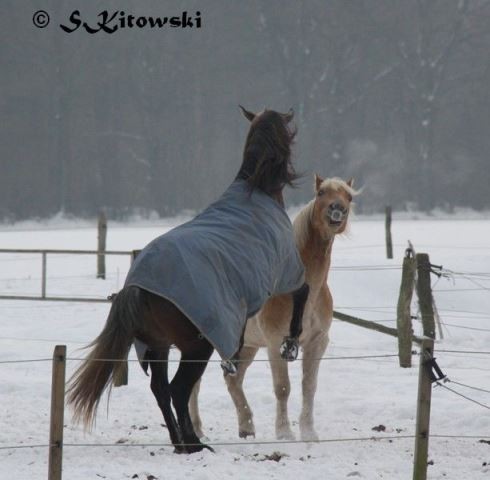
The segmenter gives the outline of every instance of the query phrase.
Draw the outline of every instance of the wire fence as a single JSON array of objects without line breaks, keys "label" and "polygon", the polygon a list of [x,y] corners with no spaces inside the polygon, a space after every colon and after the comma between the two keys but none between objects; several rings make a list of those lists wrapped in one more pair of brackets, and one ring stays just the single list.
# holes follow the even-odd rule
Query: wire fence
[{"label": "wire fence", "polygon": [[[390,442],[397,440],[415,439],[417,435],[411,434],[405,434],[403,435],[384,435],[380,436],[374,435],[367,437],[356,437],[330,438],[311,440],[258,440],[236,441],[224,441],[208,442],[205,444],[212,447],[223,446],[240,446],[263,445],[284,445],[307,444],[312,445],[317,444],[338,443],[371,442],[386,441]],[[63,447],[74,448],[72,447],[95,448],[173,448],[176,446],[171,443],[121,443],[63,443]],[[447,439],[476,440],[487,443],[486,439],[490,439],[490,435],[486,434],[476,435],[431,434],[430,438]],[[37,444],[23,445],[10,445],[0,446],[0,450],[9,450],[56,447],[56,444]],[[199,444],[181,444],[181,446],[188,447],[196,446]]]},{"label": "wire fence", "polygon": [[451,388],[441,382],[436,382],[436,386],[442,387],[443,388],[464,399],[482,407],[490,410],[490,406],[478,401]]},{"label": "wire fence", "polygon": [[[381,354],[377,355],[340,356],[333,356],[321,357],[315,360],[325,361],[338,360],[363,360],[381,358],[393,358],[398,357],[398,354]],[[124,359],[97,358],[83,357],[67,357],[66,360],[80,362],[80,361],[103,362],[109,362],[113,363],[122,362],[140,362],[140,360],[132,358]],[[221,360],[217,359],[200,360],[196,359],[189,360],[173,359],[144,360],[146,361],[144,362],[153,363],[221,363]],[[52,362],[52,358],[40,358],[38,359],[22,359],[0,360],[0,365],[5,364],[27,363],[48,362]],[[260,363],[266,362],[269,363],[269,359],[254,359],[251,361]],[[238,363],[243,362],[249,362],[250,360],[245,359],[241,360],[238,359],[233,361]]]},{"label": "wire fence", "polygon": [[[273,445],[298,444],[319,444],[349,442],[390,441],[416,438],[415,434],[401,435],[375,435],[362,437],[327,438],[307,441],[301,440],[264,440],[209,442],[209,446]],[[484,292],[490,289],[484,282],[490,282],[490,272],[453,271],[446,269],[441,269],[441,275],[453,280],[458,279],[470,282],[474,286],[469,288],[433,288],[433,293],[476,292]],[[457,390],[448,384],[483,394],[490,394],[490,390],[478,386],[470,385],[447,377],[434,383],[434,387],[439,387],[461,399],[488,410],[490,405]],[[108,448],[117,447],[127,448],[132,447],[175,447],[170,443],[64,443],[63,446],[68,448],[83,447],[87,448],[100,447]],[[359,265],[333,266],[330,270],[340,272],[354,272],[397,271],[402,270],[402,266],[386,265]],[[399,353],[388,353],[371,355],[323,356],[317,359],[321,361],[354,360],[365,360],[398,358]],[[449,318],[461,318],[468,319],[468,315],[472,316],[474,320],[489,319],[489,312],[481,312],[451,309],[439,309],[440,313]],[[397,310],[392,306],[364,306],[346,306],[336,307],[340,309],[362,311],[376,314],[391,315]],[[490,435],[457,435],[435,434],[431,433],[430,438],[443,439],[478,439],[486,443]],[[437,353],[459,355],[490,355],[490,351],[478,350],[437,349]],[[129,362],[139,362],[139,359],[122,359],[75,357],[67,357],[66,361]],[[0,365],[24,364],[29,363],[52,362],[52,358],[40,358],[36,359],[22,359],[0,360]],[[41,448],[48,448],[56,446],[48,444],[34,444],[30,445],[21,444],[17,445],[0,445],[0,450],[7,450]],[[441,322],[443,326],[482,332],[490,332],[490,329],[465,325]],[[87,278],[89,274],[79,275],[50,276],[49,279]],[[188,363],[221,363],[220,359],[209,359],[207,360],[182,360]],[[167,359],[165,360],[149,360],[148,363],[181,363],[181,359]],[[380,323],[396,322],[396,318],[376,320]],[[27,340],[14,337],[0,337],[0,340]],[[49,339],[27,339],[31,341],[55,342]],[[269,363],[269,359],[260,359],[253,359],[253,362],[265,362]],[[119,272],[109,272],[107,276],[119,276]],[[8,281],[25,280],[15,278],[0,279]],[[27,280],[37,280],[41,279],[36,277]],[[3,261],[12,261],[16,259],[6,259]],[[9,308],[23,308],[18,306]],[[47,308],[53,308],[50,304]],[[249,362],[244,358],[243,362]]]}]

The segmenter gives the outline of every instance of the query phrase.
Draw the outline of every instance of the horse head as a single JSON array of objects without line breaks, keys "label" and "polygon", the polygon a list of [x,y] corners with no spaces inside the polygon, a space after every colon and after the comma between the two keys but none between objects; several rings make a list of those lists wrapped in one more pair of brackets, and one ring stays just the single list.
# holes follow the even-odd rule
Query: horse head
[{"label": "horse head", "polygon": [[[239,105],[240,110],[241,109],[242,113],[245,117],[245,118],[251,122],[253,122],[255,118],[258,118],[259,116],[267,111],[267,109],[265,109],[257,114],[254,113],[246,109],[241,105]],[[287,125],[292,120],[294,116],[294,112],[292,108],[290,108],[288,112],[284,114],[280,114],[284,119]]]},{"label": "horse head", "polygon": [[324,179],[315,174],[315,190],[316,194],[312,216],[312,223],[319,232],[323,238],[328,238],[334,235],[343,233],[346,229],[348,222],[349,214],[351,210],[352,202],[354,196],[360,193],[359,191],[354,189],[354,180],[352,179],[345,181],[337,177]]},{"label": "horse head", "polygon": [[294,181],[298,178],[291,161],[291,149],[296,133],[295,128],[290,125],[294,115],[291,109],[287,114],[265,109],[259,113],[254,113],[240,106],[242,113],[251,122],[244,149],[242,165],[236,177],[246,180],[251,189],[260,189],[265,193],[278,199],[282,202],[281,191],[287,185],[294,186]]}]

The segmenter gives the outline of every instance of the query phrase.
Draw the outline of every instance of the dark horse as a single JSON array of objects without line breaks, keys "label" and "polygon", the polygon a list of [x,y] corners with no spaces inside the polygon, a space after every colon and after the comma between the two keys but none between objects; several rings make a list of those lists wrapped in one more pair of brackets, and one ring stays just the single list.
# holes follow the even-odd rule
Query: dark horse
[{"label": "dark horse", "polygon": [[[251,125],[245,144],[242,164],[235,180],[223,196],[194,219],[155,239],[138,256],[132,266],[124,287],[115,297],[104,329],[91,345],[92,351],[70,380],[67,399],[74,409],[74,417],[91,428],[102,393],[113,383],[118,384],[127,367],[126,359],[131,346],[134,342],[143,368],[151,370],[151,389],[163,414],[175,451],[179,453],[193,453],[209,447],[201,443],[195,432],[189,415],[188,402],[195,383],[200,379],[215,348],[231,369],[242,343],[246,320],[256,313],[271,295],[292,293],[294,307],[288,336],[281,347],[281,356],[289,361],[296,358],[304,306],[308,296],[308,287],[304,282],[304,270],[294,243],[292,227],[284,210],[282,191],[286,185],[292,185],[297,176],[291,162],[291,145],[296,133],[288,125],[293,115],[266,110],[256,115],[241,108]],[[168,354],[173,344],[182,352],[179,366],[171,382],[168,377]],[[241,263],[235,264],[237,257]]]}]

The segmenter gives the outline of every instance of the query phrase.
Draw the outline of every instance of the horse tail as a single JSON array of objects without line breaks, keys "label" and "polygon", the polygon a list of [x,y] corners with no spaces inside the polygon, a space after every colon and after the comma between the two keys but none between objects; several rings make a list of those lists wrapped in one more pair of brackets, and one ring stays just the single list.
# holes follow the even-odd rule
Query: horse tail
[{"label": "horse tail", "polygon": [[69,380],[68,395],[68,403],[72,405],[74,413],[73,418],[76,423],[82,422],[85,428],[89,429],[93,427],[98,406],[103,392],[110,386],[112,381],[118,382],[124,374],[127,368],[127,358],[133,339],[138,320],[141,316],[144,303],[141,290],[137,287],[130,286],[123,289],[115,297],[104,328],[100,334],[87,348],[92,348],[88,356]]}]

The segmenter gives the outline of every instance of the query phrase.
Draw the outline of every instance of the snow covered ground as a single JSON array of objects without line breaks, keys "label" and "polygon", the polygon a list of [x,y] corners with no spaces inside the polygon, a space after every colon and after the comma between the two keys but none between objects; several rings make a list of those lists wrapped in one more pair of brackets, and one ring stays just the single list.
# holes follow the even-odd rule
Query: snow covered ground
[{"label": "snow covered ground", "polygon": [[[218,363],[211,363],[204,376],[201,393],[201,412],[210,444],[217,443],[215,455],[207,451],[189,456],[174,455],[172,446],[127,446],[135,444],[168,444],[168,436],[145,374],[131,362],[129,386],[112,391],[108,416],[105,398],[100,406],[96,430],[88,435],[72,424],[68,410],[65,419],[64,478],[72,480],[101,479],[222,479],[229,478],[316,479],[320,478],[411,479],[414,439],[415,424],[418,358],[414,356],[414,369],[400,369],[394,357],[370,359],[334,359],[338,357],[397,353],[396,339],[334,320],[327,357],[321,367],[315,414],[317,430],[321,439],[343,439],[371,437],[375,440],[306,444],[254,444],[252,439],[243,444],[238,437],[234,408],[226,390]],[[385,259],[383,219],[359,217],[353,221],[350,235],[336,241],[330,278],[336,310],[394,325],[403,254],[409,238],[418,252],[428,252],[432,262],[458,273],[451,279],[433,279],[434,296],[444,325],[444,339],[436,344],[436,355],[441,368],[453,380],[490,391],[490,355],[449,353],[438,350],[490,351],[490,221],[484,218],[403,218],[395,216],[393,226],[395,260]],[[0,301],[0,479],[47,479],[47,448],[4,449],[14,445],[44,445],[48,442],[51,362],[1,363],[8,360],[49,359],[56,344],[67,344],[69,358],[83,357],[86,352],[77,350],[94,338],[101,329],[110,306],[103,304]],[[488,479],[490,475],[490,444],[478,440],[490,440],[490,411],[440,387],[433,390],[431,435],[449,435],[455,438],[431,437],[429,479]],[[95,280],[96,258],[92,256],[49,255],[47,295],[105,296],[121,288],[129,263],[129,257],[107,257],[108,280]],[[46,225],[28,223],[0,228],[0,248],[47,248],[94,249],[96,244],[96,230],[87,223],[54,223]],[[268,365],[262,361],[251,366],[245,385],[255,416],[258,442],[274,441],[274,399]],[[40,255],[0,254],[0,294],[39,294],[41,269]],[[109,225],[108,249],[138,249],[183,218],[168,221]],[[301,403],[301,362],[291,364],[292,392],[290,400],[290,417],[297,420]],[[484,404],[490,405],[490,394],[449,383],[452,388]],[[67,376],[78,366],[76,360],[69,360]],[[384,433],[371,430],[378,425],[386,426]],[[102,444],[106,446],[68,446],[72,444]],[[420,322],[414,321],[416,333],[420,333]],[[401,437],[397,439],[378,439],[383,436]],[[263,351],[257,359],[266,359]]]}]

